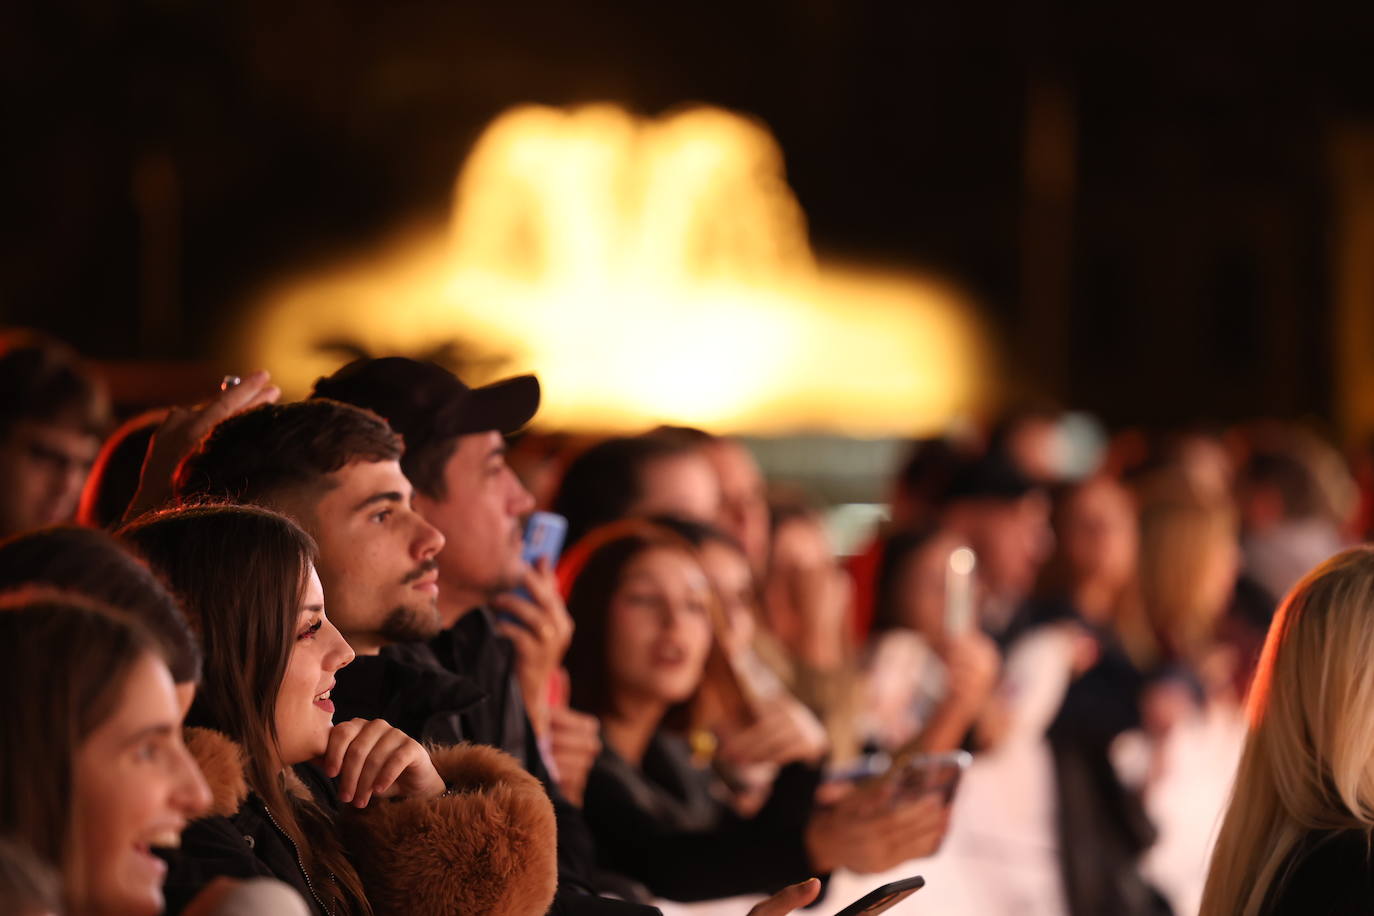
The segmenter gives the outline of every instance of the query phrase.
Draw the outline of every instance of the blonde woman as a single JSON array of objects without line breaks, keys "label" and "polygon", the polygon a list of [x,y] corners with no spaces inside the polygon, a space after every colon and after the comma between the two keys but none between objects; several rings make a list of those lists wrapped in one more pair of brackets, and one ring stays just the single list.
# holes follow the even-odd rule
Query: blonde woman
[{"label": "blonde woman", "polygon": [[1304,577],[1285,600],[1271,624],[1249,699],[1249,728],[1232,795],[1212,857],[1201,909],[1202,916],[1271,916],[1374,912],[1374,718],[1374,548],[1359,546],[1337,555]]}]

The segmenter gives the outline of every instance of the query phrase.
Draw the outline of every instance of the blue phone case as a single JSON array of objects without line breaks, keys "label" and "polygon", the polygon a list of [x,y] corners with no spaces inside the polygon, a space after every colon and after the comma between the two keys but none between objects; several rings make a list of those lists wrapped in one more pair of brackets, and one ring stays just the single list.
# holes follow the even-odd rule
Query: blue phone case
[{"label": "blue phone case", "polygon": [[[547,557],[551,566],[555,564],[559,558],[567,531],[567,522],[564,517],[555,513],[539,511],[532,513],[527,521],[522,550],[522,559],[531,566],[535,566],[540,558]],[[506,612],[501,612],[497,615],[499,619],[524,625],[519,619]],[[526,589],[520,587],[513,592],[526,600],[532,599]]]}]

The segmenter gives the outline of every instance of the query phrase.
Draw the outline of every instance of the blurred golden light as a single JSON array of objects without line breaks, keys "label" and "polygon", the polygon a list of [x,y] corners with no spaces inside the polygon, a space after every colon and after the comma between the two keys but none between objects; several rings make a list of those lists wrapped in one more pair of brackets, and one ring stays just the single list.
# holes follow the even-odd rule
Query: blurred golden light
[{"label": "blurred golden light", "polygon": [[818,264],[807,241],[804,215],[785,181],[781,152],[765,127],[720,109],[699,107],[648,120],[607,104],[567,110],[525,105],[500,116],[478,140],[457,181],[451,227],[413,230],[374,255],[289,280],[258,303],[238,348],[244,364],[268,366],[288,394],[303,394],[316,377],[335,370],[343,358],[321,342],[350,341],[374,355],[423,353],[447,339],[503,360],[498,368],[470,372],[469,383],[526,371],[539,374],[545,393],[538,424],[565,429],[636,430],[662,421],[759,434],[823,431],[860,435],[905,435],[933,430],[978,407],[989,393],[985,341],[968,304],[950,289],[916,277]]}]

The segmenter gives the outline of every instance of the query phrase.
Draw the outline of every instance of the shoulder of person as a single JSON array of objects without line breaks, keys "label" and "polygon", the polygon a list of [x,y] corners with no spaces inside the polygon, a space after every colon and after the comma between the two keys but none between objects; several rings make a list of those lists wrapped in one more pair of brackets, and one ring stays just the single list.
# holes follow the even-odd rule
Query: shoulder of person
[{"label": "shoulder of person", "polygon": [[1282,884],[1272,906],[1268,911],[1269,915],[1374,912],[1374,831],[1351,830],[1309,832],[1283,872]]}]

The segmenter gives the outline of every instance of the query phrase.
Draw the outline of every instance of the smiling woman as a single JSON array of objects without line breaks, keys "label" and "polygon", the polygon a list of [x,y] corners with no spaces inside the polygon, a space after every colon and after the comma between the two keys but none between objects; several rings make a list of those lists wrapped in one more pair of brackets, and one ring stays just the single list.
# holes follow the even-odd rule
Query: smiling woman
[{"label": "smiling woman", "polygon": [[314,564],[315,544],[285,515],[248,506],[206,505],[146,515],[121,532],[176,589],[203,644],[205,659],[202,686],[188,716],[188,743],[208,777],[213,797],[210,814],[189,825],[180,849],[168,853],[167,912],[176,913],[216,878],[274,877],[293,886],[316,914],[428,913],[505,914],[544,912],[553,893],[556,873],[552,808],[540,784],[498,751],[459,747],[431,753],[381,719],[333,723],[333,675],[354,659],[354,652],[330,620]]},{"label": "smiling woman", "polygon": [[44,590],[13,593],[0,602],[0,696],[23,698],[0,723],[0,833],[12,835],[61,871],[65,911],[73,916],[100,913],[134,916],[161,912],[165,864],[152,851],[177,845],[185,822],[203,812],[210,801],[205,782],[182,744],[179,708],[171,677],[154,640],[135,623],[110,610],[70,596]]}]

